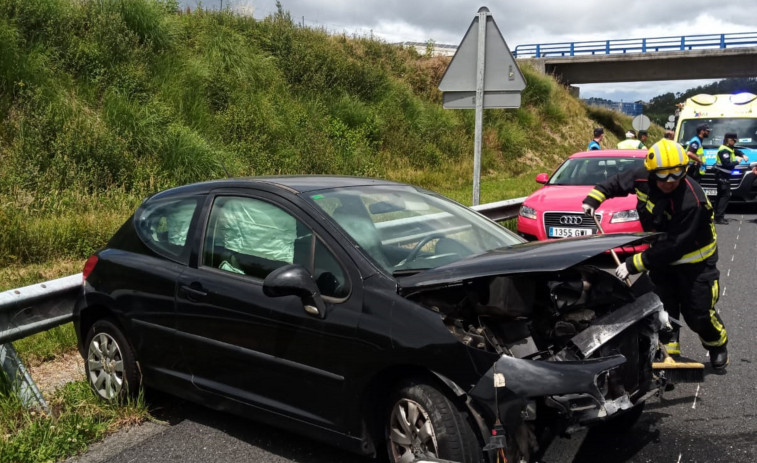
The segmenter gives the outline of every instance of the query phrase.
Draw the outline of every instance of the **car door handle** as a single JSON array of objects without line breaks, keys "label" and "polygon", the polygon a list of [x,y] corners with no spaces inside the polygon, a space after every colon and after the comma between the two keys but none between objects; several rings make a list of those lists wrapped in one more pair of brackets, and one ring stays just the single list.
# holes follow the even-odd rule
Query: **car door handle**
[{"label": "car door handle", "polygon": [[194,288],[190,286],[186,286],[182,285],[179,290],[181,295],[185,297],[189,300],[195,301],[206,297],[208,293],[201,288]]}]

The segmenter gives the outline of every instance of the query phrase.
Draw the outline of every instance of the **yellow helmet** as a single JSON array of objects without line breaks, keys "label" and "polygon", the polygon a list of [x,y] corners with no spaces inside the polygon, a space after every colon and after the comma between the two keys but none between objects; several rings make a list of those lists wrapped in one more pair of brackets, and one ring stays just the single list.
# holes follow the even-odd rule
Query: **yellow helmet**
[{"label": "yellow helmet", "polygon": [[653,145],[649,150],[644,163],[646,169],[651,172],[655,173],[659,180],[672,181],[678,180],[685,175],[688,158],[682,146],[674,141],[666,139],[662,139]]}]

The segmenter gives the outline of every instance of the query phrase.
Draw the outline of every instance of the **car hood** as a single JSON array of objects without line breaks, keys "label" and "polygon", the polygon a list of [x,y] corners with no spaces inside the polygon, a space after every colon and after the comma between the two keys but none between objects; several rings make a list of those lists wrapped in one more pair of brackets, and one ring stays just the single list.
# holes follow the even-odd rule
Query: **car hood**
[{"label": "car hood", "polygon": [[556,240],[531,242],[494,250],[440,267],[420,272],[409,276],[397,278],[401,294],[405,294],[416,289],[452,284],[469,279],[497,275],[559,271],[571,267],[613,248],[636,245],[653,241],[656,234],[650,233],[618,233],[614,234]]},{"label": "car hood", "polygon": [[[546,185],[535,192],[524,201],[524,205],[531,207],[539,211],[581,211],[581,205],[583,201],[593,188],[593,186],[575,185]],[[609,198],[600,205],[598,211],[618,211],[631,209],[635,209],[636,205],[636,196],[632,194],[624,197]]]}]

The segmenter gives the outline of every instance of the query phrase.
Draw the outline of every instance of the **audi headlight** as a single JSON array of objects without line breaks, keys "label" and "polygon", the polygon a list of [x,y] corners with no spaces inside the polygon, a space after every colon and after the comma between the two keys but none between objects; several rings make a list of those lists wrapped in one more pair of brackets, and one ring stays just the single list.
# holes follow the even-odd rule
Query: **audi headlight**
[{"label": "audi headlight", "polygon": [[519,215],[525,218],[533,219],[537,219],[537,215],[536,210],[530,207],[524,205],[520,207]]},{"label": "audi headlight", "polygon": [[620,211],[615,213],[609,223],[621,223],[635,221],[639,221],[639,216],[637,210],[634,209],[630,210]]}]

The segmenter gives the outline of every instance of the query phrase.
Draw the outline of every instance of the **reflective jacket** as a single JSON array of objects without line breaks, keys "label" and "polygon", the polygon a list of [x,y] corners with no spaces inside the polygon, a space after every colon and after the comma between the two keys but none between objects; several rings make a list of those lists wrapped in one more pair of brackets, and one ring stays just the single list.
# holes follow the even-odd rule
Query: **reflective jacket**
[{"label": "reflective jacket", "polygon": [[[695,153],[701,160],[704,157],[703,142],[700,137],[696,135],[690,139],[685,146],[686,150]],[[699,173],[703,175],[706,170],[706,166],[703,162],[699,167]],[[690,160],[688,165],[693,165],[694,161]]]},{"label": "reflective jacket", "polygon": [[738,151],[726,145],[721,145],[718,149],[715,168],[716,174],[720,177],[724,176],[729,177],[735,166],[739,163],[735,158],[737,156],[743,156],[740,151]]},{"label": "reflective jacket", "polygon": [[692,152],[701,157],[704,153],[702,145],[703,143],[702,139],[695,135],[687,142],[686,147],[687,150]]},{"label": "reflective jacket", "polygon": [[652,174],[643,167],[632,171],[624,172],[609,178],[595,187],[582,202],[597,209],[602,202],[608,198],[636,193],[637,199],[636,208],[644,231],[661,232],[665,233],[646,250],[628,257],[625,262],[631,275],[646,270],[655,270],[672,265],[692,264],[708,260],[713,264],[717,262],[717,237],[713,221],[713,208],[699,184],[688,177],[684,177],[677,188],[670,194],[663,193],[657,186]]},{"label": "reflective jacket", "polygon": [[627,139],[618,143],[617,148],[620,149],[644,149],[645,145],[641,141],[634,139]]}]

